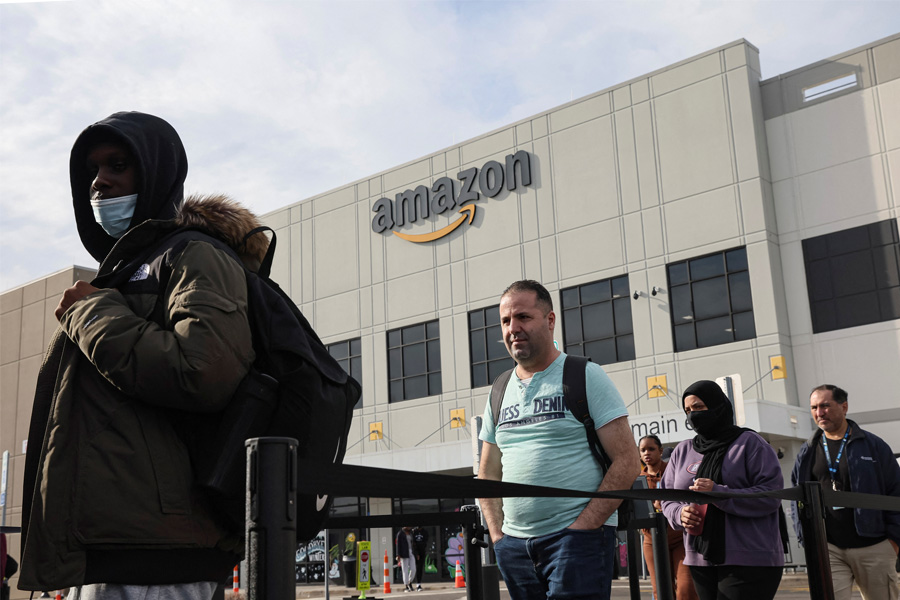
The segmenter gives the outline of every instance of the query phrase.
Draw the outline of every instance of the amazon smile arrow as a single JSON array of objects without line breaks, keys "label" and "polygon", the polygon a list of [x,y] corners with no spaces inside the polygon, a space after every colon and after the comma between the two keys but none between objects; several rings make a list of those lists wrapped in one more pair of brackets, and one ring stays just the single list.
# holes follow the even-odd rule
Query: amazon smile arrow
[{"label": "amazon smile arrow", "polygon": [[[394,231],[391,233],[405,240],[416,243],[429,242],[444,237],[459,227],[467,218],[464,213],[462,216],[452,223],[436,231],[423,234],[407,234]],[[468,223],[471,224],[474,218],[476,207],[474,204],[469,204],[462,207],[458,212],[463,213],[468,212]]]}]

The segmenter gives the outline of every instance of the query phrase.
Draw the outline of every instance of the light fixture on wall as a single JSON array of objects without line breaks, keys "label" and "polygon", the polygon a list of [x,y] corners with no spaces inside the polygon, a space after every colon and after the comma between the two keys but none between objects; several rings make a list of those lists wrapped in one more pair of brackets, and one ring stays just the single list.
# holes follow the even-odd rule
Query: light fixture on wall
[{"label": "light fixture on wall", "polygon": [[656,286],[653,286],[651,291],[651,295],[654,296],[656,296],[659,290],[660,289]]}]

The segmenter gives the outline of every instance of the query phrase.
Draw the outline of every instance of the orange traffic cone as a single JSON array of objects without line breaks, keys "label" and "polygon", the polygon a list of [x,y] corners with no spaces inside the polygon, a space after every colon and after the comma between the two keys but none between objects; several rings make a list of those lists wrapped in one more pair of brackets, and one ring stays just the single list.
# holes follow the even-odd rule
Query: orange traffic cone
[{"label": "orange traffic cone", "polygon": [[465,588],[465,581],[463,575],[459,559],[456,562],[455,583],[454,588]]},{"label": "orange traffic cone", "polygon": [[390,568],[388,554],[386,549],[384,560],[384,594],[391,594],[390,577]]}]

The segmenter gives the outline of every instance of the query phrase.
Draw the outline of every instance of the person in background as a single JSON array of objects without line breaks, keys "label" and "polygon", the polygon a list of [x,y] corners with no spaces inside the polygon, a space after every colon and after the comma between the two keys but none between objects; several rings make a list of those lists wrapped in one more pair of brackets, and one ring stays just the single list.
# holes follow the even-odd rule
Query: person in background
[{"label": "person in background", "polygon": [[[900,469],[888,444],[846,417],[849,405],[847,392],[836,386],[824,383],[811,391],[810,402],[811,415],[819,427],[799,451],[791,476],[793,486],[805,481],[817,481],[833,490],[900,496]],[[825,506],[825,525],[835,596],[836,600],[850,599],[855,580],[864,599],[898,600],[898,579],[895,566],[900,540],[900,512]],[[802,544],[803,538],[795,503],[791,505],[798,539]]]},{"label": "person in background", "polygon": [[410,527],[406,526],[398,532],[395,540],[396,544],[396,555],[401,569],[405,592],[413,592],[412,580],[415,575],[416,569],[416,561]]},{"label": "person in background", "polygon": [[[667,524],[666,529],[668,544],[668,552],[676,600],[696,600],[697,596],[690,573],[689,568],[684,564],[685,550],[681,532],[675,530]],[[650,489],[656,489],[668,463],[662,459],[662,443],[656,435],[647,435],[639,440],[639,452],[644,465],[641,472],[641,476],[645,476]],[[650,575],[654,597],[658,597],[653,550],[652,530],[642,530],[643,536],[643,551],[645,560]],[[656,500],[653,505],[657,510],[661,510],[660,502]]]},{"label": "person in background", "polygon": [[427,549],[427,543],[430,536],[424,527],[418,526],[413,529],[412,533],[413,547],[416,564],[416,591],[423,591],[421,584],[423,575],[425,568],[425,564]]},{"label": "person in background", "polygon": [[[777,592],[783,571],[784,557],[779,527],[780,500],[776,498],[719,499],[704,505],[671,501],[661,502],[663,512],[673,528],[684,532],[685,563],[689,568],[700,600],[771,600]],[[735,426],[732,404],[716,382],[703,380],[690,385],[683,394],[683,406],[691,427],[696,433],[693,439],[681,442],[673,452],[659,485],[659,489],[678,489],[705,492],[763,492],[783,489],[783,477],[775,451],[762,437],[752,430]]]}]

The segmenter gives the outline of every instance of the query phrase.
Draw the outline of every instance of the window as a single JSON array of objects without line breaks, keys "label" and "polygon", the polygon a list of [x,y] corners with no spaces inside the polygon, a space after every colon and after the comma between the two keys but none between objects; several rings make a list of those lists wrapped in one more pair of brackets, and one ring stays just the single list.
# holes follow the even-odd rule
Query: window
[{"label": "window", "polygon": [[900,246],[897,221],[892,219],[807,239],[802,241],[809,299],[814,333],[818,333],[900,318]]},{"label": "window", "polygon": [[430,322],[388,331],[389,391],[389,401],[394,402],[441,394],[441,373],[439,327],[439,322],[435,320]]},{"label": "window", "polygon": [[[341,366],[349,375],[362,385],[361,338],[355,338],[327,345],[328,352]],[[361,395],[354,408],[358,408],[362,407],[362,397]]]},{"label": "window", "polygon": [[562,318],[565,353],[589,357],[598,364],[607,364],[634,359],[635,355],[630,295],[627,275],[617,277],[562,290]]},{"label": "window", "polygon": [[472,388],[485,386],[491,384],[495,378],[505,371],[515,366],[515,362],[510,356],[503,341],[499,312],[499,304],[488,308],[474,310],[468,313]]},{"label": "window", "polygon": [[669,264],[667,268],[671,306],[671,315],[676,352],[750,339],[756,336],[747,259],[745,247]]}]

